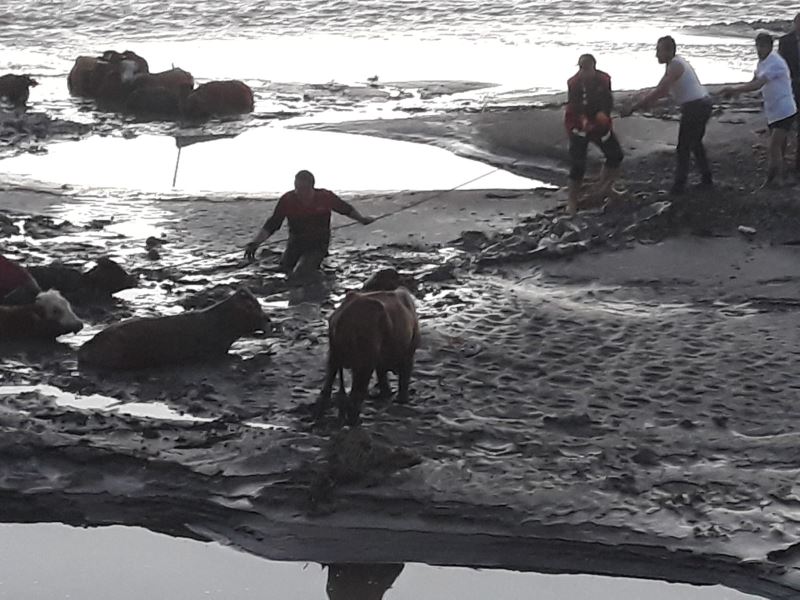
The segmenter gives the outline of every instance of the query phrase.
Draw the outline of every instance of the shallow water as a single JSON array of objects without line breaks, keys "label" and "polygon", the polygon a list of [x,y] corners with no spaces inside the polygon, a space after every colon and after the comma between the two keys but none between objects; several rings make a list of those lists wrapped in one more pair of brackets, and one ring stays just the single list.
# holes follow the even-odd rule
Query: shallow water
[{"label": "shallow water", "polygon": [[[115,189],[127,193],[146,193],[173,196],[210,193],[279,194],[291,188],[293,174],[301,169],[309,169],[315,174],[318,186],[339,191],[378,191],[458,189],[529,189],[543,184],[430,146],[363,136],[268,127],[259,127],[232,138],[221,138],[180,148],[180,159],[175,139],[169,136],[144,135],[133,139],[96,136],[83,141],[54,144],[45,155],[25,154],[0,162],[6,178],[74,186],[85,192],[98,188]],[[176,187],[171,186],[177,170]],[[102,160],[113,155],[114,161]]]},{"label": "shallow water", "polygon": [[[316,563],[297,563],[266,560],[216,544],[173,538],[138,528],[116,526],[93,529],[80,529],[57,524],[16,525],[2,524],[0,528],[0,565],[0,598],[19,600],[77,598],[84,600],[137,600],[145,598],[245,600],[271,598],[290,600],[311,600],[342,597],[326,591],[327,570]],[[348,596],[348,600],[364,600],[382,597],[386,600],[443,600],[447,598],[514,600],[529,599],[535,595],[537,600],[639,600],[646,597],[650,600],[744,600],[755,597],[717,586],[704,587],[639,580],[579,575],[547,575],[507,571],[433,567],[409,562],[405,565],[386,594],[367,595],[364,591]]]},{"label": "shallow water", "polygon": [[[87,123],[99,117],[89,107],[68,97],[65,78],[77,55],[96,54],[108,48],[133,49],[147,58],[153,72],[177,65],[192,72],[197,80],[237,78],[247,81],[256,92],[256,118],[271,119],[279,115],[336,119],[349,114],[369,115],[378,105],[389,112],[409,106],[430,110],[466,104],[476,106],[516,91],[560,91],[574,70],[578,55],[589,50],[598,56],[600,67],[611,73],[616,88],[636,88],[656,83],[662,69],[654,59],[654,40],[667,33],[675,34],[682,53],[691,59],[703,81],[714,82],[748,79],[755,62],[750,31],[734,28],[706,27],[720,22],[787,19],[792,16],[784,2],[745,0],[734,3],[663,3],[647,0],[587,2],[506,0],[489,4],[456,0],[386,2],[342,0],[302,0],[298,2],[247,0],[193,3],[179,1],[130,0],[124,3],[95,0],[84,2],[11,0],[0,7],[0,72],[30,72],[41,82],[30,98],[34,109]],[[392,100],[332,92],[307,94],[307,84],[330,82],[364,85],[371,76],[379,76],[379,83],[421,80],[464,80],[494,83],[500,87],[422,101],[412,85],[401,87],[412,90],[411,100]]]}]

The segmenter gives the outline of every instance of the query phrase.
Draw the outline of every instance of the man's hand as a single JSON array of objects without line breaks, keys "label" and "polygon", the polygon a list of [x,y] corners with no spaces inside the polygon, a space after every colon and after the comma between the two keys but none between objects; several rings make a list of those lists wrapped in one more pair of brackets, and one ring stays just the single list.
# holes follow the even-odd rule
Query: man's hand
[{"label": "man's hand", "polygon": [[259,245],[258,243],[254,242],[249,242],[245,247],[245,251],[244,255],[245,259],[251,262],[255,261],[255,253]]}]

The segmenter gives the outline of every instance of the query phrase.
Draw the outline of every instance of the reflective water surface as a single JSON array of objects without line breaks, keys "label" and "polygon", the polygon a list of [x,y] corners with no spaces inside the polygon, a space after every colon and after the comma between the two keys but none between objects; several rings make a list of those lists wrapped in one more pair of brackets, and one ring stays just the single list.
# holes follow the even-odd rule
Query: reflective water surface
[{"label": "reflective water surface", "polygon": [[701,587],[650,581],[579,575],[547,575],[496,570],[433,567],[421,564],[367,565],[299,563],[270,561],[215,544],[174,538],[137,528],[114,526],[95,529],[80,529],[57,524],[12,525],[0,525],[0,598],[6,600],[74,599],[89,600],[139,600],[146,598],[177,600],[260,600],[278,598],[285,600],[440,600],[455,598],[462,600],[642,600],[743,600],[754,597],[720,587]]},{"label": "reflective water surface", "polygon": [[[478,162],[456,156],[445,150],[425,145],[363,136],[268,127],[261,127],[243,133],[235,138],[222,138],[181,148],[175,189],[172,185],[178,161],[178,150],[174,137],[146,135],[130,140],[97,136],[83,141],[53,144],[46,155],[22,155],[0,162],[3,176],[90,189],[103,188],[174,195],[211,192],[280,194],[290,187],[293,174],[301,169],[310,169],[315,175],[319,186],[339,191],[377,191],[449,189],[464,184],[460,189],[528,189],[541,185],[539,181],[523,178]],[[113,161],[103,159],[113,155]]]}]

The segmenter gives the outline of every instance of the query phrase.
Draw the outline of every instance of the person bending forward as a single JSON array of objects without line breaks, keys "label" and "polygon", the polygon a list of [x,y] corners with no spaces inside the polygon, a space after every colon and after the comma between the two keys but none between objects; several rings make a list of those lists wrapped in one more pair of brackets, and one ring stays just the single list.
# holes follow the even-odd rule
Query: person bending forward
[{"label": "person bending forward", "polygon": [[305,277],[318,271],[323,260],[327,256],[331,233],[330,221],[332,212],[343,214],[365,225],[374,222],[373,218],[361,215],[354,207],[329,190],[316,188],[314,175],[305,169],[296,174],[294,182],[294,190],[285,193],[279,200],[272,214],[253,239],[245,248],[245,258],[253,261],[257,247],[280,228],[284,220],[288,221],[289,235],[286,247],[280,263],[281,269],[291,277]]}]

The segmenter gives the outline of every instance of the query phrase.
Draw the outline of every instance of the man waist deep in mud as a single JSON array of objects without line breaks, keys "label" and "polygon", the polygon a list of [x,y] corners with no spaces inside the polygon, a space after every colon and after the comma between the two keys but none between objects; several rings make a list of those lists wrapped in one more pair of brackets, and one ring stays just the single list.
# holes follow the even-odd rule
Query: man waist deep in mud
[{"label": "man waist deep in mud", "polygon": [[613,99],[610,76],[604,72],[596,69],[596,60],[592,54],[584,54],[578,60],[579,72],[568,80],[568,99],[565,114],[565,124],[569,137],[569,151],[571,162],[567,211],[573,216],[578,210],[578,199],[586,169],[586,162],[589,142],[596,144],[602,151],[606,159],[597,192],[603,196],[610,192],[613,184],[619,174],[619,168],[623,158],[622,149],[612,129],[610,114],[613,107]]},{"label": "man waist deep in mud", "polygon": [[259,245],[280,228],[285,218],[288,222],[289,234],[286,248],[281,259],[280,268],[289,275],[296,277],[305,277],[318,271],[323,260],[327,256],[331,231],[330,224],[331,212],[336,212],[347,216],[365,225],[372,223],[375,219],[360,214],[354,207],[329,190],[315,188],[315,179],[312,173],[306,170],[301,170],[295,175],[294,190],[285,193],[279,200],[273,212],[251,242],[246,245],[245,258],[251,261],[255,259],[255,252]]},{"label": "man waist deep in mud", "polygon": [[656,88],[627,107],[620,113],[624,118],[639,109],[645,107],[670,93],[681,110],[677,149],[677,164],[671,194],[680,194],[685,191],[690,165],[690,154],[694,155],[701,177],[700,187],[709,188],[713,186],[713,179],[703,143],[707,123],[710,118],[713,106],[707,90],[700,82],[693,68],[683,57],[676,55],[676,44],[672,36],[664,36],[657,41],[656,54],[658,62],[666,65],[666,71]]}]

